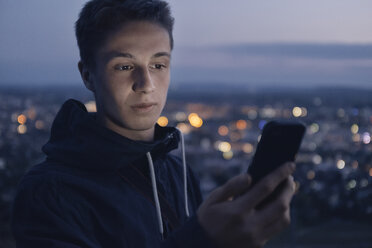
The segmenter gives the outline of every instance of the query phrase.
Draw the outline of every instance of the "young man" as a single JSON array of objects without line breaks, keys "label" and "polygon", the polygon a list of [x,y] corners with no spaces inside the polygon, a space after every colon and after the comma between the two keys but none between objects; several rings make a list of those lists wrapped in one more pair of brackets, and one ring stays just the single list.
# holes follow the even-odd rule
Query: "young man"
[{"label": "young man", "polygon": [[[47,157],[44,162],[33,167],[23,178],[19,185],[13,208],[13,231],[18,247],[59,247],[63,248],[92,247],[251,247],[260,247],[289,223],[289,205],[293,192],[293,181],[290,176],[294,169],[294,164],[285,164],[253,187],[249,187],[250,179],[247,174],[235,177],[217,189],[201,204],[201,195],[197,181],[191,170],[180,159],[169,154],[182,139],[181,133],[173,127],[159,127],[156,122],[165,104],[170,78],[170,66],[173,43],[172,32],[173,22],[168,5],[161,0],[91,0],[84,7],[76,24],[76,33],[81,59],[78,65],[85,86],[94,93],[97,106],[97,114],[89,114],[82,103],[75,100],[68,100],[58,113],[52,127],[50,141],[42,148]],[[261,208],[255,207],[285,179],[287,184],[275,200]],[[231,201],[237,194],[241,197]]]}]

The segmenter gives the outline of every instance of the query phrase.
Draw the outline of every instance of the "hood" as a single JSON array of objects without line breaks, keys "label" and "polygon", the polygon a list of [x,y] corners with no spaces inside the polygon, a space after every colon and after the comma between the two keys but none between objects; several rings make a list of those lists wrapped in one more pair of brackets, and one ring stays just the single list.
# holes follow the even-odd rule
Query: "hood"
[{"label": "hood", "polygon": [[87,112],[85,105],[78,101],[73,99],[69,99],[63,104],[54,121],[51,130],[50,140],[43,146],[42,150],[47,156],[47,160],[61,162],[67,166],[72,166],[92,170],[103,170],[118,169],[146,156],[146,153],[150,152],[153,158],[167,153],[172,150],[177,148],[180,137],[179,131],[175,128],[171,127],[160,127],[157,123],[155,127],[155,138],[153,142],[145,142],[132,140],[120,135],[96,122],[95,118],[95,114]]}]

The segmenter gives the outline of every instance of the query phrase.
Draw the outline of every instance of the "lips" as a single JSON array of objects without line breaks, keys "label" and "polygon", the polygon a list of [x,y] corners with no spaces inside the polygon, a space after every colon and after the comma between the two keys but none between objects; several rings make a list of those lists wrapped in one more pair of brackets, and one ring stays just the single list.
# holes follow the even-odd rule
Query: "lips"
[{"label": "lips", "polygon": [[139,103],[141,104],[136,104],[131,106],[131,108],[135,111],[139,113],[143,113],[150,112],[153,108],[153,107],[158,104],[155,103]]},{"label": "lips", "polygon": [[133,105],[130,107],[135,108],[145,108],[150,107],[154,105],[156,105],[156,103],[141,103],[139,104]]}]

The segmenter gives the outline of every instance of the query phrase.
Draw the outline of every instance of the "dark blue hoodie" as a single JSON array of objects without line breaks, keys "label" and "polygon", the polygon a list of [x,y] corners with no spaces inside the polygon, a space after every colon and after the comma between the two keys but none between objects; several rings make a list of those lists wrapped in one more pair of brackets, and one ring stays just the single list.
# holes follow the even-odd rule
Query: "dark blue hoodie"
[{"label": "dark blue hoodie", "polygon": [[[202,201],[198,181],[187,166],[188,206],[191,217],[187,217],[185,209],[184,178],[182,160],[168,153],[177,147],[181,136],[176,128],[155,126],[155,140],[151,142],[139,142],[128,139],[98,124],[82,103],[69,99],[62,107],[53,123],[50,141],[42,148],[47,157],[43,163],[33,166],[20,181],[13,207],[12,229],[18,247],[58,248],[97,247],[109,248],[142,247],[213,247],[195,216],[197,208]],[[156,201],[150,174],[148,152],[153,163],[160,209],[162,211],[157,214]],[[160,234],[159,229],[160,221],[164,227],[164,235]]]}]

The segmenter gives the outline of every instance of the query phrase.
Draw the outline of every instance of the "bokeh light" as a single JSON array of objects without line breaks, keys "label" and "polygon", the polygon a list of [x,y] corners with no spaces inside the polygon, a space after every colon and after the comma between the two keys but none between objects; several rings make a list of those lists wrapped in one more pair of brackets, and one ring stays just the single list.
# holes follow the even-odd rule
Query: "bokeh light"
[{"label": "bokeh light", "polygon": [[187,119],[187,115],[183,112],[178,112],[175,114],[175,118],[178,122],[182,122],[186,120]]},{"label": "bokeh light", "polygon": [[300,117],[302,114],[302,109],[299,107],[294,107],[292,111],[293,116],[296,117]]},{"label": "bokeh light", "polygon": [[228,127],[224,125],[223,125],[219,127],[218,130],[219,135],[224,136],[228,135],[229,131]]},{"label": "bokeh light", "polygon": [[343,160],[338,160],[337,163],[337,168],[341,170],[344,169],[345,165],[345,161]]},{"label": "bokeh light", "polygon": [[369,133],[368,132],[364,132],[366,133],[363,133],[362,139],[364,144],[369,144],[371,141],[371,137]]},{"label": "bokeh light", "polygon": [[37,120],[35,123],[35,128],[40,130],[43,129],[44,129],[45,125],[43,121],[41,120]]},{"label": "bokeh light", "polygon": [[238,120],[236,123],[236,128],[239,130],[243,130],[247,128],[247,122],[244,120]]},{"label": "bokeh light", "polygon": [[20,125],[24,125],[26,123],[27,119],[27,117],[23,114],[19,115],[19,117],[18,115],[17,120]]},{"label": "bokeh light", "polygon": [[191,125],[196,128],[200,128],[203,124],[203,120],[195,113],[191,113],[188,117],[188,119]]},{"label": "bokeh light", "polygon": [[229,160],[233,158],[233,152],[231,151],[227,151],[229,152],[224,152],[223,154],[223,158],[227,160]]},{"label": "bokeh light", "polygon": [[27,131],[27,126],[25,125],[19,125],[17,129],[18,133],[21,134],[25,134]]},{"label": "bokeh light", "polygon": [[178,123],[176,127],[184,134],[189,134],[191,130],[191,129],[190,125],[183,123]]},{"label": "bokeh light", "polygon": [[318,132],[319,130],[319,125],[316,123],[314,123],[310,125],[310,132],[313,134]]},{"label": "bokeh light", "polygon": [[350,129],[351,129],[351,131],[353,134],[357,134],[359,130],[359,126],[357,124],[353,124]]},{"label": "bokeh light", "polygon": [[228,142],[220,142],[218,146],[218,149],[222,152],[229,152],[231,149],[231,144]]},{"label": "bokeh light", "polygon": [[163,127],[167,126],[168,124],[168,118],[164,116],[160,116],[158,119],[157,123],[159,123],[157,124]]},{"label": "bokeh light", "polygon": [[245,143],[242,147],[243,152],[248,154],[252,153],[254,148],[253,149],[253,145],[249,143]]},{"label": "bokeh light", "polygon": [[311,170],[307,172],[307,179],[312,180],[315,178],[315,172],[312,170]]}]

